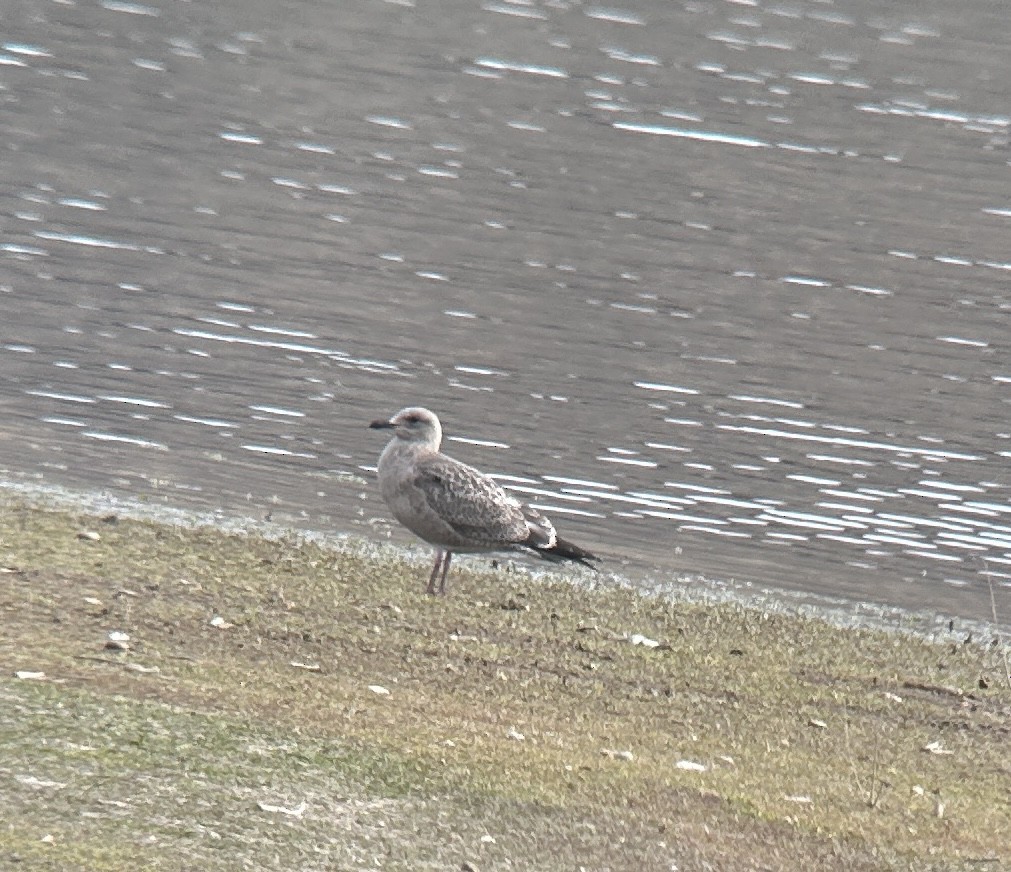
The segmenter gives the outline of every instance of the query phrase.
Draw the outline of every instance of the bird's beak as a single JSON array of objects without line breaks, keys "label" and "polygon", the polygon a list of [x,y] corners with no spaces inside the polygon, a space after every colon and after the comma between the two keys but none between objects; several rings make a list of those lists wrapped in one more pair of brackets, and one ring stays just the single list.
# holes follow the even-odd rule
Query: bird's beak
[{"label": "bird's beak", "polygon": [[394,429],[396,425],[392,421],[379,419],[372,421],[369,426],[370,429]]}]

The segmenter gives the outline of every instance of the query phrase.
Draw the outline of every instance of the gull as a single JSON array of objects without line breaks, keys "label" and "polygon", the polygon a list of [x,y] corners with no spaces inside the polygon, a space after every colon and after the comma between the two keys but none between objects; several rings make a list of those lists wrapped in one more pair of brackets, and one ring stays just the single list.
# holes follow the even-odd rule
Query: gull
[{"label": "gull", "polygon": [[427,589],[428,594],[445,594],[446,578],[453,552],[526,551],[553,562],[570,561],[595,569],[590,561],[600,560],[595,555],[557,536],[553,524],[536,510],[519,502],[490,477],[470,466],[440,453],[442,427],[436,414],[422,407],[407,407],[388,420],[374,420],[369,428],[393,430],[393,437],[382,452],[377,466],[381,495],[397,521],[437,550]]}]

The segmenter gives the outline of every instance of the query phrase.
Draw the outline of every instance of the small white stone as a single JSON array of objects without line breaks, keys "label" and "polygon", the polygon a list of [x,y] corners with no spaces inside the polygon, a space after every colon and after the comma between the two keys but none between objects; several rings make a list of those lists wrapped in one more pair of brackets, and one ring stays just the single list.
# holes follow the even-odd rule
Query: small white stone
[{"label": "small white stone", "polygon": [[46,678],[46,674],[42,671],[33,671],[21,670],[16,672],[15,673],[15,677],[21,680],[43,680]]},{"label": "small white stone", "polygon": [[525,736],[514,728],[515,727],[510,727],[506,735],[509,738],[516,741],[525,741]]},{"label": "small white stone", "polygon": [[293,817],[301,818],[307,807],[307,803],[303,800],[298,806],[290,807],[272,804],[261,801],[257,803],[261,811],[272,813],[277,813]]},{"label": "small white stone", "polygon": [[369,685],[368,688],[370,691],[378,695],[385,696],[390,695],[390,690],[385,687],[378,685]]},{"label": "small white stone", "polygon": [[629,637],[630,644],[634,645],[638,645],[649,648],[655,648],[661,645],[659,641],[649,638],[641,634],[634,634]]},{"label": "small white stone", "polygon": [[688,760],[680,760],[675,764],[677,769],[699,772],[705,772],[708,768],[703,764]]},{"label": "small white stone", "polygon": [[130,649],[130,635],[121,631],[111,631],[107,633],[106,642],[104,647],[109,650],[120,651],[126,651]]},{"label": "small white stone", "polygon": [[63,789],[67,787],[67,783],[40,778],[34,775],[16,774],[15,779],[20,783],[32,787],[42,789]]},{"label": "small white stone", "polygon": [[221,616],[215,616],[209,621],[210,626],[220,629],[227,629],[233,626],[233,624],[229,622]]}]

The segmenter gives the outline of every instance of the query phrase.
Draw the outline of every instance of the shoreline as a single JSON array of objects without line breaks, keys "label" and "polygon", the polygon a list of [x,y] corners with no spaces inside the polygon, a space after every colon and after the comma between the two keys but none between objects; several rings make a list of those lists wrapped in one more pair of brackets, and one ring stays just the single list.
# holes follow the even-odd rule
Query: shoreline
[{"label": "shoreline", "polygon": [[[996,614],[994,620],[975,620],[928,610],[916,611],[880,602],[860,601],[814,593],[694,575],[677,575],[673,580],[661,578],[658,572],[635,581],[604,564],[598,572],[613,584],[644,596],[658,596],[697,604],[736,603],[746,607],[824,620],[838,627],[875,629],[910,634],[933,641],[949,641],[967,637],[1003,636],[1011,634],[1011,615]],[[58,486],[19,482],[0,478],[0,501],[13,498],[41,507],[97,515],[114,512],[127,519],[182,525],[192,529],[208,525],[225,532],[253,533],[274,540],[296,535],[325,547],[338,547],[349,542],[382,550],[427,561],[431,549],[422,543],[401,545],[368,538],[361,532],[324,531],[313,527],[264,520],[220,510],[200,510],[119,497],[100,491],[75,491]],[[477,555],[457,554],[453,562],[476,571],[491,564],[497,556],[499,563],[509,563],[510,555]],[[518,563],[530,576],[557,575],[538,561],[518,556]],[[566,573],[577,586],[594,577],[579,571]]]}]

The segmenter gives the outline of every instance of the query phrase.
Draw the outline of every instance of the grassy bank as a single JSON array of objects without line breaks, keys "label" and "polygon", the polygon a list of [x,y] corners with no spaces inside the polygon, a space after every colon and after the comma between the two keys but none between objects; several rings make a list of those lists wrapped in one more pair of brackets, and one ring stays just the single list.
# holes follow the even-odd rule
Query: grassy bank
[{"label": "grassy bank", "polygon": [[[661,601],[602,586],[590,591],[517,573],[453,570],[448,598],[425,597],[423,567],[363,546],[330,550],[305,542],[74,515],[8,503],[0,506],[0,868],[71,870],[181,869],[719,869],[999,869],[1011,864],[1011,697],[1000,647],[936,643],[748,609]],[[129,634],[119,649],[106,647],[111,630]]]}]

